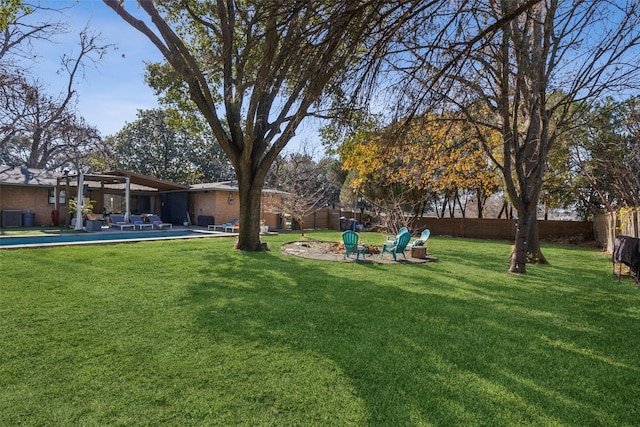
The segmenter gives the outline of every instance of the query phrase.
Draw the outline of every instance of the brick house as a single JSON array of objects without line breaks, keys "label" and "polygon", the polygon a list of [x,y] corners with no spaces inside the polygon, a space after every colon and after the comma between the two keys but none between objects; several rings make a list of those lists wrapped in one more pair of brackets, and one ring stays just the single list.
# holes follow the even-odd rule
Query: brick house
[{"label": "brick house", "polygon": [[[84,174],[83,192],[85,200],[95,200],[93,212],[99,214],[105,211],[111,213],[124,213],[128,209],[131,214],[150,213],[160,215],[163,221],[181,225],[186,219],[190,224],[206,226],[211,223],[221,224],[239,216],[239,203],[237,183],[231,181],[215,183],[184,185],[162,180],[136,173],[118,170],[99,174]],[[37,225],[52,225],[54,221],[53,211],[57,211],[58,224],[69,224],[71,219],[68,210],[68,197],[77,198],[78,177],[72,174],[66,175],[33,168],[4,166],[0,166],[0,227],[15,227]],[[282,220],[280,215],[268,212],[263,205],[261,218],[270,229],[282,228]],[[277,191],[265,190],[265,194],[278,195]],[[55,194],[59,195],[57,205]],[[2,222],[2,217],[6,217],[6,221]],[[24,219],[31,220],[23,224]]]},{"label": "brick house", "polygon": [[[227,181],[214,183],[194,184],[189,187],[189,212],[194,223],[198,221],[199,225],[218,224],[222,224],[239,217],[239,208],[238,187],[236,181]],[[268,197],[277,197],[287,194],[276,190],[264,189],[263,194],[260,218],[270,229],[283,229],[284,227],[282,215],[269,211],[266,201]]]},{"label": "brick house", "polygon": [[23,219],[29,218],[35,224],[49,224],[51,220],[51,212],[54,208],[55,197],[53,193],[56,185],[57,175],[51,172],[23,167],[0,166],[0,227],[18,227],[23,225]]}]

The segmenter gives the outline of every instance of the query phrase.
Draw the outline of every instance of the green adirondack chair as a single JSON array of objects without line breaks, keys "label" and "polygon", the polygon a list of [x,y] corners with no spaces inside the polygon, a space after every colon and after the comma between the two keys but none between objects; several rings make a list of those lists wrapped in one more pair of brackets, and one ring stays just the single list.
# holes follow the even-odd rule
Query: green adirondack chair
[{"label": "green adirondack chair", "polygon": [[383,244],[381,253],[381,257],[383,257],[385,252],[392,254],[394,261],[397,261],[396,254],[401,253],[406,261],[406,256],[404,252],[411,238],[411,234],[407,231],[398,235],[395,241],[391,243],[387,243]]},{"label": "green adirondack chair", "polygon": [[430,231],[429,229],[425,229],[421,234],[420,238],[416,239],[412,242],[407,245],[408,248],[412,248],[418,246],[426,246],[427,241],[430,236]]},{"label": "green adirondack chair", "polygon": [[390,235],[386,236],[385,244],[391,244],[395,241],[396,241],[399,236],[405,232],[408,232],[408,228],[406,227],[402,227],[398,230],[398,234],[394,236],[392,235]]},{"label": "green adirondack chair", "polygon": [[359,260],[359,255],[362,254],[365,258],[365,244],[358,244],[359,238],[357,233],[351,230],[346,230],[342,235],[343,242],[345,246],[346,251],[344,257],[346,259],[352,253],[356,254],[356,260]]}]

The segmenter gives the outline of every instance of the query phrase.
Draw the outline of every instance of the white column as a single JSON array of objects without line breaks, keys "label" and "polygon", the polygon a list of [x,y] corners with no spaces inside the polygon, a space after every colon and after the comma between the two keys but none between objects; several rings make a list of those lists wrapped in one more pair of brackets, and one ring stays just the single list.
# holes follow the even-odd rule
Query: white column
[{"label": "white column", "polygon": [[84,182],[84,174],[80,171],[78,172],[77,189],[77,202],[76,207],[77,205],[76,217],[75,230],[82,230],[83,226],[83,217],[82,213],[84,202],[83,190]]},{"label": "white column", "polygon": [[125,216],[125,221],[129,222],[130,214],[130,177],[126,177],[125,191],[126,205],[125,211],[126,209]]},{"label": "white column", "polygon": [[60,183],[60,177],[56,178],[56,185],[54,189],[54,199],[55,197],[54,206],[54,210],[58,210],[59,208],[59,203]]}]

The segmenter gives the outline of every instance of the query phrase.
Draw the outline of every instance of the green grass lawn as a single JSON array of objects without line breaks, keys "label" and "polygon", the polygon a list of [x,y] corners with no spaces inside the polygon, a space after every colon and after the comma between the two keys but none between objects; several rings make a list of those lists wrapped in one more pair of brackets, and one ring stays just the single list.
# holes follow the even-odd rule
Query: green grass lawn
[{"label": "green grass lawn", "polygon": [[[0,425],[87,426],[122,425],[196,425],[297,426],[518,425],[611,426],[638,425],[640,418],[640,290],[628,279],[616,282],[607,255],[593,250],[552,246],[543,247],[550,266],[528,266],[526,277],[507,274],[510,243],[431,237],[428,249],[439,261],[427,264],[364,264],[317,261],[281,255],[279,244],[300,238],[295,234],[265,237],[273,250],[263,253],[235,252],[230,238],[0,251]],[[340,241],[338,232],[309,232],[306,238]],[[372,244],[384,237],[365,233],[363,240]]]}]

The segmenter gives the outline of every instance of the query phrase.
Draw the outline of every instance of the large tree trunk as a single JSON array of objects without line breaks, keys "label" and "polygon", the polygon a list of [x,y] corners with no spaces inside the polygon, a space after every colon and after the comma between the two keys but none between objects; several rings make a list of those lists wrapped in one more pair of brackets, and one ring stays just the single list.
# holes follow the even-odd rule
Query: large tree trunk
[{"label": "large tree trunk", "polygon": [[528,244],[527,259],[529,263],[547,264],[547,261],[543,254],[541,250],[539,236],[538,221],[534,213],[530,227],[529,241]]},{"label": "large tree trunk", "polygon": [[260,233],[261,194],[262,192],[263,182],[254,176],[242,178],[238,177],[240,208],[240,212],[239,216],[240,224],[238,240],[236,246],[237,249],[247,251],[262,251],[264,248],[260,240]]},{"label": "large tree trunk", "polygon": [[509,272],[513,273],[524,274],[526,271],[526,263],[533,263],[544,264],[548,263],[541,251],[536,213],[536,208],[532,207],[523,212],[518,212],[517,226],[514,246],[511,255]]},{"label": "large tree trunk", "polygon": [[515,244],[511,256],[510,265],[508,271],[512,273],[522,274],[526,273],[527,256],[529,247],[529,240],[531,224],[535,214],[528,209],[523,212],[518,212],[517,229],[516,227]]}]

